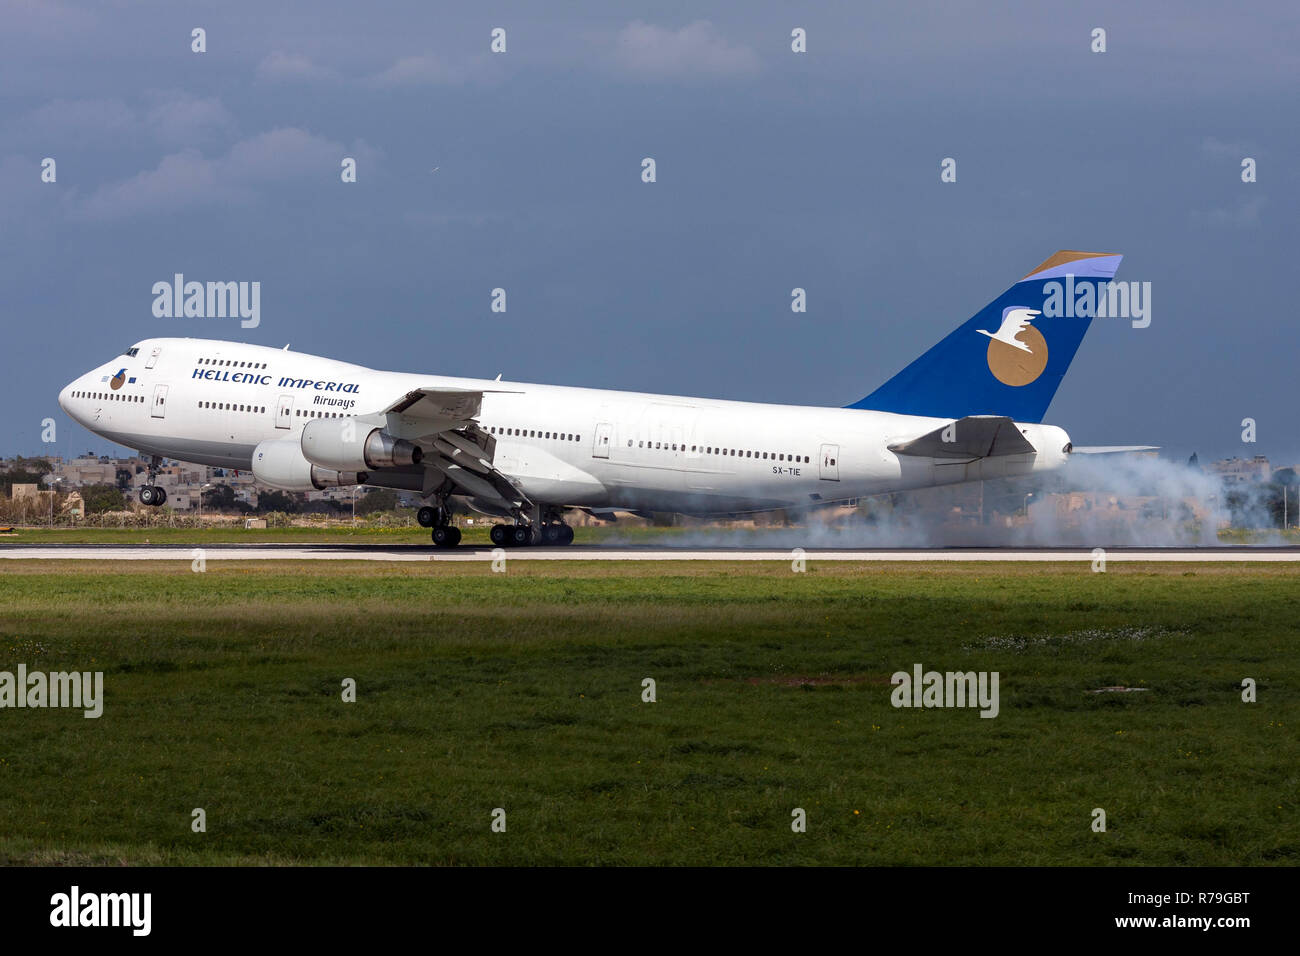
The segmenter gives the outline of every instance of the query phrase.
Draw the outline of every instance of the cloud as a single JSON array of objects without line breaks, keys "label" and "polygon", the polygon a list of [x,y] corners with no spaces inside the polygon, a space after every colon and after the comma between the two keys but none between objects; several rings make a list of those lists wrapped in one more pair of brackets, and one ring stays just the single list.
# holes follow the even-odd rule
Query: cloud
[{"label": "cloud", "polygon": [[242,184],[278,182],[302,177],[317,178],[324,182],[328,176],[338,179],[341,159],[350,152],[340,144],[314,135],[302,129],[290,127],[272,130],[236,144],[222,162],[223,174],[229,180]]},{"label": "cloud", "polygon": [[238,142],[223,156],[210,159],[192,147],[165,156],[155,169],[144,171],[123,181],[102,187],[72,209],[73,218],[104,221],[150,214],[165,214],[204,205],[255,201],[263,187],[301,181],[319,183],[338,181],[342,157],[353,156],[363,168],[371,166],[380,153],[359,141],[348,147],[298,128],[277,128]]},{"label": "cloud", "polygon": [[[1203,211],[1193,211],[1192,216],[1193,222],[1205,225],[1230,228],[1251,228],[1259,225],[1261,221],[1261,212],[1265,205],[1264,197],[1259,196],[1248,199],[1243,199],[1228,207],[1218,207]],[[1257,188],[1252,186],[1244,188]]]},{"label": "cloud", "polygon": [[134,111],[120,98],[88,98],[72,100],[57,99],[43,105],[15,122],[7,132],[6,139],[32,145],[47,151],[59,147],[95,146],[100,148],[132,145],[139,132],[139,121]]},{"label": "cloud", "polygon": [[176,148],[204,145],[215,140],[232,136],[237,132],[236,120],[217,97],[198,97],[179,90],[146,93],[146,105],[142,111],[117,98],[56,99],[39,107],[16,121],[6,132],[5,138],[47,152],[60,148],[94,147],[98,150],[113,148],[138,148],[142,137],[149,136],[165,147]]},{"label": "cloud", "polygon": [[101,23],[96,11],[88,8],[83,4],[56,2],[52,0],[5,0],[0,6],[0,14],[4,19],[6,29],[12,36],[47,39],[62,39],[74,32],[83,34],[98,29]]},{"label": "cloud", "polygon": [[260,62],[256,71],[258,79],[269,82],[311,82],[330,81],[338,78],[338,74],[333,70],[316,65],[309,57],[299,54],[291,54],[280,51],[273,51]]},{"label": "cloud", "polygon": [[696,21],[676,31],[656,26],[637,20],[627,25],[615,38],[612,55],[614,65],[625,72],[649,78],[675,78],[694,75],[735,76],[756,73],[760,67],[759,57],[751,48],[729,42],[706,20]]},{"label": "cloud", "polygon": [[1214,137],[1207,137],[1200,145],[1200,151],[1204,156],[1214,159],[1231,159],[1239,162],[1243,158],[1256,155],[1251,148],[1245,144],[1224,142]]},{"label": "cloud", "polygon": [[233,135],[238,127],[234,117],[217,97],[200,98],[181,91],[168,91],[151,94],[152,104],[146,112],[145,121],[157,141],[163,145],[172,147],[199,146],[211,141]]},{"label": "cloud", "polygon": [[142,172],[124,181],[101,188],[73,210],[73,217],[95,220],[120,218],[142,213],[180,209],[203,202],[238,198],[234,193],[218,187],[216,163],[206,159],[194,148],[163,157],[156,169]]},{"label": "cloud", "polygon": [[451,66],[438,58],[427,56],[402,57],[386,70],[365,80],[366,84],[375,88],[389,88],[432,85],[456,85],[462,83],[465,78],[464,72]]},{"label": "cloud", "polygon": [[[46,197],[60,197],[59,183],[49,184],[41,182],[41,165],[33,157],[10,155],[0,158],[0,216],[16,218],[20,212],[28,213],[37,208]],[[12,222],[8,225],[11,230],[18,227],[18,222]]]}]

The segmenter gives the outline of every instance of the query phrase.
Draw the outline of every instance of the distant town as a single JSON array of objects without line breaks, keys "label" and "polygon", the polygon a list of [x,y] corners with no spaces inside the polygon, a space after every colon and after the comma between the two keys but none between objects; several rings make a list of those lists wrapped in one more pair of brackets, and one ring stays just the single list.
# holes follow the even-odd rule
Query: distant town
[{"label": "distant town", "polygon": [[[75,518],[99,512],[131,510],[138,505],[137,491],[146,481],[147,459],[141,456],[115,457],[88,455],[67,459],[58,456],[0,459],[0,485],[11,502],[43,503],[47,512],[52,503],[62,515]],[[260,486],[249,472],[167,461],[154,482],[167,491],[167,507],[178,513],[197,513],[203,509],[218,513],[251,514],[271,511],[332,514],[350,513],[356,503],[366,511],[379,507],[390,509],[406,504],[396,492],[363,488],[334,488],[303,493],[289,493]]]},{"label": "distant town", "polygon": [[[948,524],[995,524],[1008,527],[1048,511],[1061,523],[1108,516],[1118,521],[1216,521],[1218,527],[1281,528],[1300,525],[1300,488],[1297,481],[1298,465],[1274,466],[1265,455],[1231,457],[1201,465],[1194,456],[1184,465],[1164,462],[1164,467],[1200,477],[1200,492],[1179,487],[1170,492],[1170,481],[1138,470],[1120,483],[1123,488],[1089,487],[1067,473],[1029,484],[1024,479],[965,483],[833,504],[826,512],[878,520],[926,514]],[[69,524],[151,513],[139,504],[137,494],[146,477],[147,460],[140,456],[116,457],[88,455],[67,459],[58,456],[0,458],[0,521],[11,524]],[[293,494],[260,486],[249,472],[166,461],[155,482],[166,490],[168,500],[157,515],[188,516],[208,521],[244,517],[252,523],[268,515],[280,516],[353,518],[395,513],[421,505],[416,495],[384,489],[346,487]],[[693,524],[697,521],[676,515],[623,515],[633,523]],[[1129,468],[1158,460],[1154,451],[1114,456]],[[745,519],[756,524],[785,523],[793,517],[779,513]],[[577,512],[574,523],[597,522]]]}]

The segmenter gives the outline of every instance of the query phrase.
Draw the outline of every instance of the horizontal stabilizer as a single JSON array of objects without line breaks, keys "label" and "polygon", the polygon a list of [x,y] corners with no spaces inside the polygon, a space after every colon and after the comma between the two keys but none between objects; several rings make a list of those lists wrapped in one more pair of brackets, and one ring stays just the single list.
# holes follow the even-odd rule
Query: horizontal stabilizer
[{"label": "horizontal stabilizer", "polygon": [[1159,450],[1160,446],[1132,445],[1134,446],[1071,446],[1071,454],[1108,454]]},{"label": "horizontal stabilizer", "polygon": [[1034,453],[1037,449],[1022,435],[1011,418],[998,416],[968,416],[914,439],[889,445],[889,450],[900,455],[953,459],[976,459],[1021,454]]}]

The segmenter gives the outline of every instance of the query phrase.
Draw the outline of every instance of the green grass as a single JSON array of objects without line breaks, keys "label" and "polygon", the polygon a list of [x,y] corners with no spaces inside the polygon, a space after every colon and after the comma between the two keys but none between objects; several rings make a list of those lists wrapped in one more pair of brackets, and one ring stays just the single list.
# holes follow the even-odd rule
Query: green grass
[{"label": "green grass", "polygon": [[[0,710],[0,861],[12,863],[793,864],[1011,864],[1294,865],[1300,861],[1300,745],[1297,741],[1300,662],[1294,601],[1300,570],[1284,565],[1112,565],[1105,575],[1074,565],[818,565],[796,575],[784,563],[512,563],[503,575],[484,564],[213,563],[196,575],[185,561],[104,567],[77,562],[6,561],[0,569],[0,668],[104,670],[107,704],[99,721],[70,711]],[[918,662],[928,669],[1000,671],[1001,715],[989,721],[972,710],[904,710],[891,707],[889,676]],[[1241,678],[1258,680],[1259,703],[1241,703]],[[1146,693],[1087,694],[1106,685],[1145,686]],[[208,833],[190,832],[192,808],[206,808]],[[792,808],[808,811],[808,833],[791,833]],[[358,703],[340,702],[343,678],[357,680]],[[640,702],[644,677],[657,681],[658,703]],[[1108,832],[1090,831],[1093,807],[1106,809]],[[507,810],[507,832],[490,832],[491,811]]]}]

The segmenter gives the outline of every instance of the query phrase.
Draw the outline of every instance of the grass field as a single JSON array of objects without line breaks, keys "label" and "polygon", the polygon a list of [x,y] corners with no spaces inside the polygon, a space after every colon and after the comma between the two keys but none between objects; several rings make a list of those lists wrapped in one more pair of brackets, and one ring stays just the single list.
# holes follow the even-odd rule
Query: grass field
[{"label": "grass field", "polygon": [[[795,575],[787,564],[520,562],[497,574],[484,564],[215,563],[198,575],[184,561],[115,566],[7,560],[0,569],[0,670],[104,670],[106,706],[98,721],[69,710],[0,710],[0,861],[11,863],[790,864],[1300,864],[1300,659],[1295,598],[1300,571],[1287,565],[1114,565],[1103,575],[1075,565],[817,565]],[[995,720],[968,709],[894,709],[889,676],[918,662],[927,669],[999,671],[1002,709]],[[1258,703],[1241,702],[1242,678],[1258,680]],[[342,679],[356,679],[358,702],[341,702]],[[807,833],[791,832],[793,808],[807,810]],[[207,833],[191,832],[193,808],[206,809]],[[641,702],[643,678],[657,681],[657,703]],[[1110,684],[1148,688],[1138,693],[1087,693]],[[506,810],[507,832],[491,832],[492,809]],[[1095,807],[1107,812],[1107,832],[1090,829]]]}]

